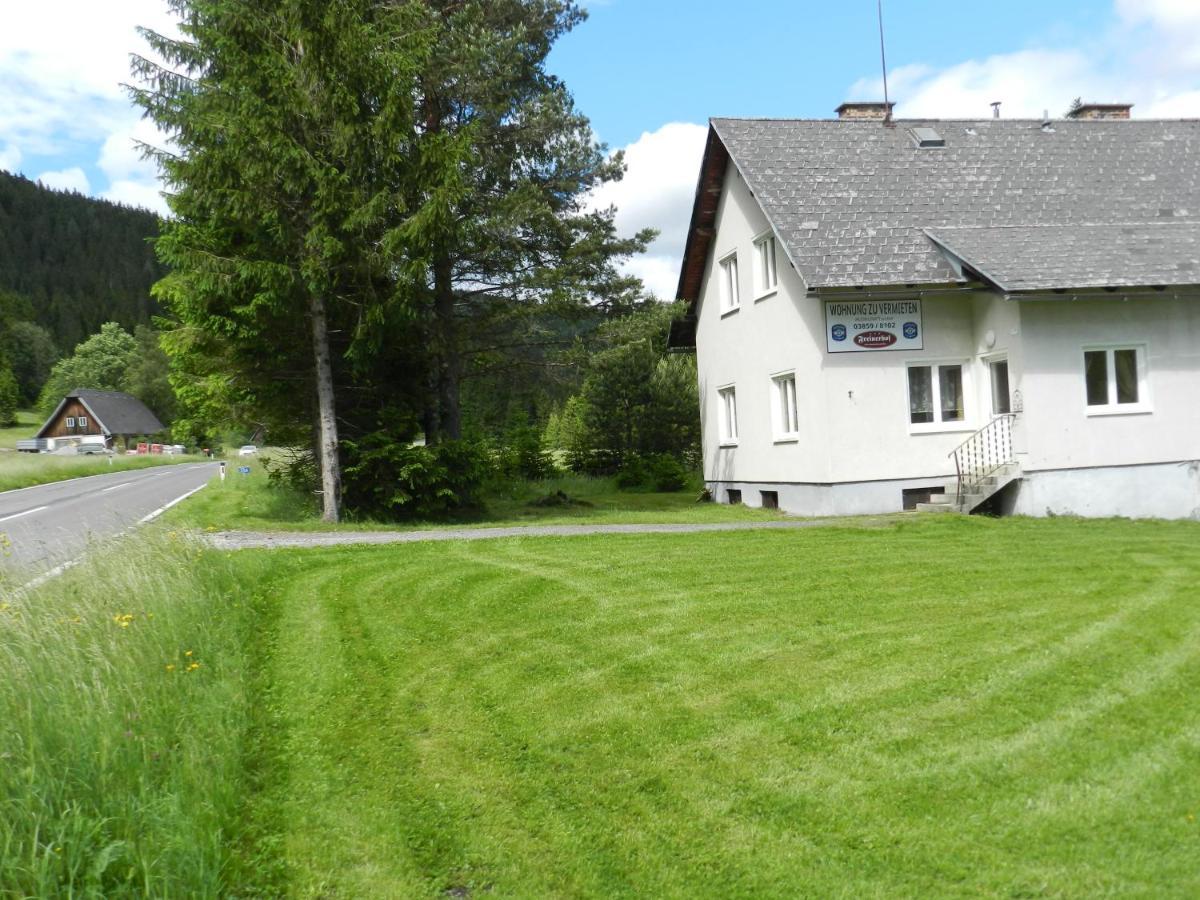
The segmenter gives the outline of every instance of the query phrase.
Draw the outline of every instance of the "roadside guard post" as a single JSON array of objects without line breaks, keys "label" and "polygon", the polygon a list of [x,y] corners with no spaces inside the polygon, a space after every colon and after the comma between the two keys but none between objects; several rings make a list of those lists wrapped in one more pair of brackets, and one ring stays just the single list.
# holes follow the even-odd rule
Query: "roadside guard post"
[{"label": "roadside guard post", "polygon": [[226,465],[225,461],[220,461],[219,468],[220,480],[224,483],[226,476]]}]

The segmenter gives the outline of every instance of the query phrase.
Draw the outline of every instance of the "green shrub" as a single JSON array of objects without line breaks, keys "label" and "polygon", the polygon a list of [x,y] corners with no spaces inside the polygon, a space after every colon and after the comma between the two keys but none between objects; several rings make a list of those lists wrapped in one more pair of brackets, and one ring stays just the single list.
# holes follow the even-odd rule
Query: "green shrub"
[{"label": "green shrub", "polygon": [[634,489],[647,487],[650,479],[650,473],[649,468],[645,460],[639,456],[629,456],[616,474],[616,483],[619,488],[626,489]]},{"label": "green shrub", "polygon": [[358,441],[344,441],[343,498],[347,510],[355,514],[395,519],[435,516],[459,509],[479,506],[481,489],[494,470],[490,455],[482,445],[466,441],[453,441],[433,447],[417,446],[394,440],[384,433],[373,433]]},{"label": "green shrub", "polygon": [[511,430],[498,455],[499,468],[503,475],[533,481],[543,480],[553,477],[557,474],[557,468],[551,454],[543,442],[541,433],[534,426],[522,425]]},{"label": "green shrub", "polygon": [[689,473],[686,467],[676,458],[668,454],[659,454],[650,461],[649,472],[651,481],[655,490],[661,492],[676,492],[685,489],[689,480]]},{"label": "green shrub", "polygon": [[641,489],[662,492],[673,492],[680,491],[687,487],[689,480],[689,472],[685,465],[670,454],[663,453],[650,456],[629,456],[616,474],[616,485],[622,489]]}]

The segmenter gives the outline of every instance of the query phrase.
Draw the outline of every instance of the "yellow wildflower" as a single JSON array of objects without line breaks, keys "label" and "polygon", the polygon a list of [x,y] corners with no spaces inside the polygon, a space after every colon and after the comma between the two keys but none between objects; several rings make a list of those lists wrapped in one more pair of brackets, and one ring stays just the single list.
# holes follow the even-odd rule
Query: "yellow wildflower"
[{"label": "yellow wildflower", "polygon": [[192,650],[186,650],[184,654],[186,657],[190,657],[194,654]]},{"label": "yellow wildflower", "polygon": [[173,664],[166,664],[165,668],[167,672],[172,672],[176,669],[176,665],[172,663]]},{"label": "yellow wildflower", "polygon": [[200,668],[201,664],[198,662],[193,662],[188,665],[187,670],[189,672],[194,671]]}]

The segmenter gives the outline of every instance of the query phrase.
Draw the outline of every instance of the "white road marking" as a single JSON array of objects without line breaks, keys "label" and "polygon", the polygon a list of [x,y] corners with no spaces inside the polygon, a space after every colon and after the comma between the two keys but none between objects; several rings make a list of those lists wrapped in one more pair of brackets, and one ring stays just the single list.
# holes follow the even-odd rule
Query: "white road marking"
[{"label": "white road marking", "polygon": [[156,518],[167,510],[191,496],[206,487],[207,483],[199,486],[170,501],[170,502],[152,512],[138,521],[138,525],[144,524],[149,522]]},{"label": "white road marking", "polygon": [[119,484],[108,487],[101,490],[102,494],[103,493],[109,492],[129,485],[134,482],[125,482]]},{"label": "white road marking", "polygon": [[2,518],[0,518],[0,523],[8,521],[42,511],[49,507],[44,505],[39,507],[31,509]]}]

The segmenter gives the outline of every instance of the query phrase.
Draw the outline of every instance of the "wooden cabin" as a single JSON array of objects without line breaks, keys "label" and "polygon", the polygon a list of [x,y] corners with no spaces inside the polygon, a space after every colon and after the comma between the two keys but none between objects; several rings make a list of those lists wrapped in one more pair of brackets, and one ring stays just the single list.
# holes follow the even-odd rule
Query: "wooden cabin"
[{"label": "wooden cabin", "polygon": [[127,448],[132,439],[161,432],[166,428],[148,407],[138,399],[126,393],[85,389],[78,389],[65,396],[56,409],[37,434],[35,440],[49,449],[72,444],[101,444],[111,449],[119,438]]}]

